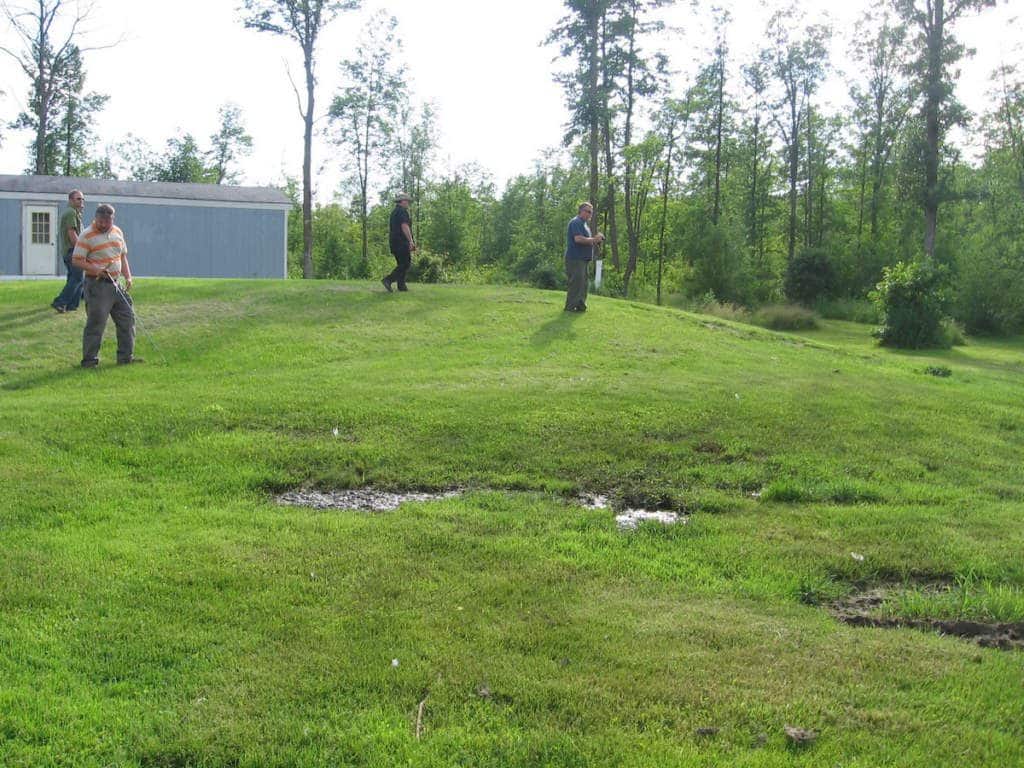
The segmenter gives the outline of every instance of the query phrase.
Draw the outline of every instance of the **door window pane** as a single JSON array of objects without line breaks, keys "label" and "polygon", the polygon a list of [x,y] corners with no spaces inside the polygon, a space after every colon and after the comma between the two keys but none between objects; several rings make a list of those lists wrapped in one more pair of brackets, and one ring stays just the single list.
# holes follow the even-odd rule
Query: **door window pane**
[{"label": "door window pane", "polygon": [[32,244],[37,245],[41,244],[45,245],[50,243],[50,212],[32,212],[31,217],[31,240]]}]

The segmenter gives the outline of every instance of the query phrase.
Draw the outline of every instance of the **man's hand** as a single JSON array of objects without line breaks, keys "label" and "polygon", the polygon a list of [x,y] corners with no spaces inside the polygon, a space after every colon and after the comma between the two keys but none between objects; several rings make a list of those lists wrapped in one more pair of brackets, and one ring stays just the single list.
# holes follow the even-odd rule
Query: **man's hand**
[{"label": "man's hand", "polygon": [[125,290],[130,291],[133,285],[133,279],[130,275],[125,277]]}]

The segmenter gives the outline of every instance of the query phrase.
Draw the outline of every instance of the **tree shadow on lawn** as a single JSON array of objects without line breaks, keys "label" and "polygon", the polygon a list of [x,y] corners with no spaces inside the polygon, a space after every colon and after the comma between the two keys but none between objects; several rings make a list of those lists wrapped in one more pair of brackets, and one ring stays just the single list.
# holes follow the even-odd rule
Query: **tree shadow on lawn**
[{"label": "tree shadow on lawn", "polygon": [[581,313],[560,311],[558,315],[545,322],[530,338],[531,345],[537,347],[547,346],[557,339],[574,339],[577,335],[573,327],[575,322],[581,317]]},{"label": "tree shadow on lawn", "polygon": [[985,347],[964,346],[949,349],[929,348],[912,350],[884,347],[878,347],[895,357],[910,361],[917,360],[921,362],[923,371],[927,363],[938,360],[948,365],[995,372],[1013,373],[1018,374],[1024,372],[1024,353],[1020,359],[1002,359],[994,357],[987,357],[977,354],[975,350],[981,350]]}]

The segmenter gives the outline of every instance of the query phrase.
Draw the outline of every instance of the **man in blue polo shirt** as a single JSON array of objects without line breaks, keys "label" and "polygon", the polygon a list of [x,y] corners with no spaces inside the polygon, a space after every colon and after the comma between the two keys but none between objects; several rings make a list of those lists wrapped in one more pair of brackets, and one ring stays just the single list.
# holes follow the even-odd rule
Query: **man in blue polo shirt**
[{"label": "man in blue polo shirt", "polygon": [[587,310],[586,303],[588,284],[588,265],[593,257],[593,247],[603,242],[605,238],[600,232],[592,236],[588,223],[593,215],[593,205],[586,201],[579,206],[578,215],[569,222],[567,230],[567,242],[565,254],[565,261],[568,287],[565,307],[565,311],[583,312]]}]

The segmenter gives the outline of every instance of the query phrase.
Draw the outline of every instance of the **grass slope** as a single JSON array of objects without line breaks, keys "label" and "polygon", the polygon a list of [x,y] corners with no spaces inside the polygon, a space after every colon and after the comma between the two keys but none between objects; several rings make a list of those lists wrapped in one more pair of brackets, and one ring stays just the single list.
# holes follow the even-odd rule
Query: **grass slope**
[{"label": "grass slope", "polygon": [[[587,315],[562,314],[560,294],[511,288],[419,286],[399,296],[360,283],[153,280],[137,286],[143,366],[115,368],[111,326],[98,371],[78,370],[82,315],[56,316],[46,307],[55,283],[0,283],[0,766],[287,766],[1008,765],[1024,763],[1024,657],[914,630],[851,629],[815,605],[862,585],[904,579],[960,579],[964,599],[935,609],[1003,621],[1024,619],[1024,420],[1021,409],[1024,342],[977,343],[951,352],[902,354],[874,348],[863,326],[835,323],[800,338],[644,305],[593,298]],[[468,488],[463,496],[372,515],[278,507],[273,491],[301,487]],[[623,503],[656,504],[692,513],[688,525],[621,534],[609,514],[573,502],[578,491],[607,492]],[[819,740],[804,749],[787,746],[783,725],[815,729]],[[952,368],[949,379],[924,375],[929,364]]]}]

